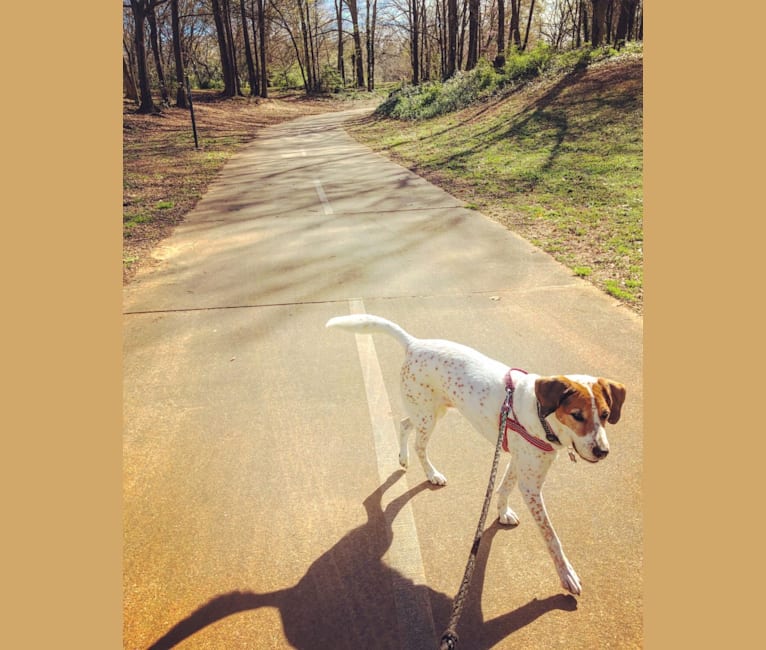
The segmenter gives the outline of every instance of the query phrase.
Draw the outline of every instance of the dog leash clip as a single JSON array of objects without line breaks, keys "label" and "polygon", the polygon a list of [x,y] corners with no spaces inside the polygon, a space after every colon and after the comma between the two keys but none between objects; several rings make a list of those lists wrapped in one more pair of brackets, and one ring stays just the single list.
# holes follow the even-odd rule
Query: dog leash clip
[{"label": "dog leash clip", "polygon": [[573,448],[569,447],[568,450],[568,454],[571,461],[571,462],[576,463],[576,456],[574,452]]}]

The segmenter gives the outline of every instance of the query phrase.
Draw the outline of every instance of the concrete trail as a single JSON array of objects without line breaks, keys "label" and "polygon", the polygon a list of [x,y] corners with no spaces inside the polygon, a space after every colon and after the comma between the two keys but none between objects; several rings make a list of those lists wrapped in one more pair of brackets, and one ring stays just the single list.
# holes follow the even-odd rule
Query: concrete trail
[{"label": "concrete trail", "polygon": [[515,530],[490,525],[484,539],[468,607],[459,629],[462,647],[639,648],[642,637],[641,461],[642,453],[641,320],[523,240],[407,170],[370,151],[347,135],[342,124],[362,113],[348,112],[303,118],[267,129],[231,161],[191,214],[156,251],[157,264],[139,273],[124,291],[124,647],[243,648],[435,648],[460,581],[484,495],[493,449],[456,413],[447,414],[434,435],[430,456],[449,480],[447,488],[432,488],[415,465],[405,475],[397,466],[395,431],[402,410],[398,390],[401,347],[384,337],[356,337],[323,328],[329,317],[360,310],[382,315],[416,336],[453,339],[515,366],[542,373],[582,372],[615,378],[629,386],[623,420],[610,430],[611,455],[595,467],[558,458],[545,487],[546,503],[568,555],[583,581],[583,597],[565,597],[539,534],[516,494],[514,507],[523,519]]}]

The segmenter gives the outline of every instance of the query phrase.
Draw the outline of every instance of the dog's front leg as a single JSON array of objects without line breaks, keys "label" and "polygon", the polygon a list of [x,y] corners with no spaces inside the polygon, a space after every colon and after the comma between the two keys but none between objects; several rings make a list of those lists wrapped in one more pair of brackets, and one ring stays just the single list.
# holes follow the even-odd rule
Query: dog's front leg
[{"label": "dog's front leg", "polygon": [[516,458],[514,454],[509,462],[506,470],[505,475],[497,492],[498,496],[497,506],[498,510],[498,519],[501,524],[514,526],[519,523],[519,519],[515,512],[510,508],[509,501],[509,497],[511,492],[515,486],[517,478]]},{"label": "dog's front leg", "polygon": [[580,580],[564,553],[559,539],[550,521],[543,499],[541,491],[542,484],[537,485],[535,481],[531,484],[520,483],[520,490],[524,500],[530,512],[537,523],[545,541],[561,581],[563,588],[575,595],[581,595],[581,585]]}]

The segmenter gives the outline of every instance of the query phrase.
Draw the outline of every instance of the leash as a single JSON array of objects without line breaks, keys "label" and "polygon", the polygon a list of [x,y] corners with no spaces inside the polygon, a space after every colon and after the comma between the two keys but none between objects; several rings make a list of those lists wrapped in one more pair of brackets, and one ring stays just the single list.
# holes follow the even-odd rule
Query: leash
[{"label": "leash", "polygon": [[[536,447],[547,452],[554,452],[554,447],[546,442],[532,436],[517,420],[513,406],[513,394],[515,389],[511,374],[514,370],[527,374],[526,371],[515,368],[508,371],[506,378],[506,397],[501,409],[499,430],[491,472],[482,510],[462,582],[453,602],[453,606],[448,625],[440,640],[440,650],[455,650],[459,639],[456,630],[465,602],[472,576],[489,506],[493,492],[501,449],[509,452],[507,438],[507,429],[511,428]],[[543,417],[538,403],[538,416],[549,442],[562,445]],[[569,453],[571,461],[575,462],[574,453],[570,449]],[[509,418],[511,412],[513,417]]]},{"label": "leash", "polygon": [[493,492],[500,455],[506,431],[506,424],[511,405],[513,386],[511,385],[506,387],[506,398],[501,411],[499,433],[485,499],[468,561],[459,590],[453,601],[453,607],[448,625],[441,638],[440,645],[440,650],[453,650],[457,647],[458,637],[456,630],[465,602],[471,580],[489,506]]}]

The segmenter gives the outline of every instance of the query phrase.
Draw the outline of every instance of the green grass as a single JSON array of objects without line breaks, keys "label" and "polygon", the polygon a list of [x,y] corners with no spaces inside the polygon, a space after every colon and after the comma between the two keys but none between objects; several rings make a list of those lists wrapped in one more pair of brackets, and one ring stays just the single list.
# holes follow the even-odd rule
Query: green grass
[{"label": "green grass", "polygon": [[608,58],[586,68],[576,63],[593,55],[591,51],[568,53],[566,65],[547,64],[548,76],[504,97],[486,100],[459,111],[425,119],[390,119],[379,115],[354,127],[353,134],[373,148],[384,151],[443,187],[473,207],[507,225],[569,266],[575,275],[586,278],[637,310],[641,311],[643,273],[642,128],[642,58],[636,53]]}]

